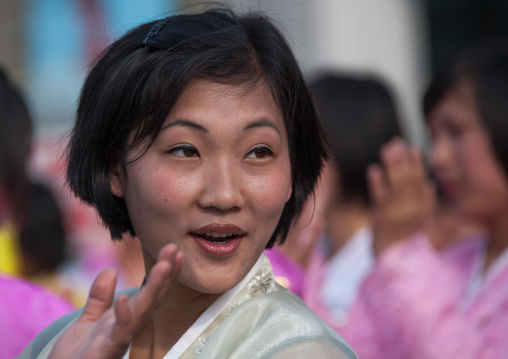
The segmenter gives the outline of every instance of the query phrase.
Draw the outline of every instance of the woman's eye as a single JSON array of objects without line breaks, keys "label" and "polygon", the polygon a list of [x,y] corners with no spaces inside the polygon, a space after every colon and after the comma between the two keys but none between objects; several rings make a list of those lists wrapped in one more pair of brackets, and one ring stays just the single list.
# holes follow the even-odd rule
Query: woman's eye
[{"label": "woman's eye", "polygon": [[471,130],[471,126],[467,118],[463,118],[458,116],[456,117],[452,117],[447,120],[444,124],[443,128],[450,137],[455,138],[461,137]]},{"label": "woman's eye", "polygon": [[448,125],[447,130],[448,134],[453,138],[457,138],[463,135],[467,130],[467,129],[457,125]]},{"label": "woman's eye", "polygon": [[177,156],[182,157],[195,157],[199,156],[199,152],[197,150],[194,146],[186,145],[184,146],[178,146],[170,149],[168,152]]},{"label": "woman's eye", "polygon": [[256,158],[260,159],[272,156],[273,155],[273,151],[269,148],[265,146],[261,146],[253,149],[248,153],[246,157],[252,158]]}]

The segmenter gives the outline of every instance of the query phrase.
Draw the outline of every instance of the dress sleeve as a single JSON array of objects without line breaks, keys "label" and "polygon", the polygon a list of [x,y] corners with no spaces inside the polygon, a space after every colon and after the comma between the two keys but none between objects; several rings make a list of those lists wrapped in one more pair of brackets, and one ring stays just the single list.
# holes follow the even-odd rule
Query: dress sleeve
[{"label": "dress sleeve", "polygon": [[324,341],[314,341],[312,342],[294,344],[270,356],[269,359],[312,359],[323,358],[346,359],[353,359],[352,353],[342,350],[330,342]]},{"label": "dress sleeve", "polygon": [[203,358],[256,359],[309,359],[324,358],[357,359],[356,354],[346,342],[321,319],[306,307],[304,303],[294,294],[282,288],[278,291],[269,293],[248,300],[240,305],[229,314],[221,324],[209,337],[200,354]]},{"label": "dress sleeve", "polygon": [[478,331],[458,312],[459,292],[454,286],[459,276],[463,275],[449,266],[431,246],[425,235],[419,234],[393,246],[383,253],[362,286],[356,302],[351,309],[349,325],[337,329],[355,350],[362,359],[378,358],[403,359],[409,358],[426,359],[441,357],[468,359],[477,358],[478,340]]},{"label": "dress sleeve", "polygon": [[77,318],[81,314],[81,309],[70,313],[60,318],[48,326],[15,358],[19,359],[23,359],[46,358],[52,348],[52,344],[62,331],[65,328]]}]

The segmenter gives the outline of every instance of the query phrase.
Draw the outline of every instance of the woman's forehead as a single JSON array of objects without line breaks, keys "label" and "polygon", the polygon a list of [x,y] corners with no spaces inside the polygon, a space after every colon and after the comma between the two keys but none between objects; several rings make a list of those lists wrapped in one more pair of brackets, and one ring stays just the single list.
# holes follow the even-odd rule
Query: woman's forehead
[{"label": "woman's forehead", "polygon": [[284,129],[285,125],[281,109],[277,104],[272,95],[271,89],[265,81],[259,81],[255,83],[226,84],[207,79],[196,79],[189,83],[184,89],[181,95],[172,108],[163,126],[175,120],[186,120],[193,119],[202,121],[206,117],[212,118],[216,121],[222,118],[229,118],[234,117],[240,120],[244,120],[249,121],[262,118],[273,122]]}]

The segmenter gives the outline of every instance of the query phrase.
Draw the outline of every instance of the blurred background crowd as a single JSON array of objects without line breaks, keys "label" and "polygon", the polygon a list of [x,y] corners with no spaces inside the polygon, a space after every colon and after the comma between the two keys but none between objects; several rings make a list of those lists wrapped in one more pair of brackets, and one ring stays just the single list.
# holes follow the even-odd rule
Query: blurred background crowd
[{"label": "blurred background crowd", "polygon": [[[354,345],[369,337],[366,333],[394,313],[406,312],[410,318],[413,311],[402,304],[390,309],[395,296],[406,296],[413,305],[425,306],[422,294],[430,279],[414,290],[395,291],[405,283],[414,282],[414,277],[394,279],[397,271],[389,264],[396,259],[402,264],[408,253],[426,251],[417,239],[384,255],[389,246],[380,240],[392,217],[383,222],[372,213],[383,215],[383,183],[396,179],[390,172],[405,155],[416,173],[420,169],[418,157],[393,138],[402,138],[423,152],[422,166],[433,180],[447,177],[445,162],[433,146],[444,132],[441,117],[453,117],[453,99],[449,100],[468,73],[460,70],[466,68],[474,72],[475,64],[460,64],[447,71],[457,77],[447,85],[433,84],[434,91],[427,91],[433,75],[455,52],[492,40],[508,40],[508,3],[503,0],[394,0],[372,1],[344,0],[228,0],[227,4],[237,10],[260,10],[275,19],[287,36],[308,79],[317,110],[328,138],[331,159],[326,167],[315,196],[294,228],[286,245],[266,252],[273,264],[277,281],[295,292]],[[22,278],[63,299],[62,305],[40,321],[39,330],[65,312],[83,305],[92,280],[104,266],[116,267],[119,272],[118,290],[139,285],[143,279],[142,261],[135,237],[113,242],[93,211],[77,201],[64,184],[66,135],[71,127],[81,85],[89,65],[107,45],[131,28],[145,21],[200,8],[202,1],[180,0],[0,0],[0,67],[5,74],[0,90],[0,150],[0,270],[6,278]],[[422,220],[403,233],[408,236],[424,228],[434,250],[442,254],[457,238],[494,235],[494,215],[479,223],[457,210],[446,199],[446,193],[454,190],[436,185],[436,202]],[[505,244],[500,244],[497,253],[485,249],[478,276],[474,269],[467,270],[466,297],[473,301],[492,262],[499,274],[508,266]],[[365,297],[380,295],[388,309],[382,317],[368,313],[386,307],[361,304]],[[405,350],[425,352],[414,339],[407,339]],[[499,139],[492,139],[496,158],[508,155],[499,145]],[[397,337],[405,327],[396,321],[387,331]],[[508,288],[496,303],[508,311]],[[389,340],[365,349],[367,354],[378,353]],[[413,193],[409,198],[422,209],[426,201]],[[348,328],[355,319],[362,322],[360,334]],[[412,326],[417,324],[420,315],[429,317],[432,308],[413,316]],[[414,260],[404,266],[414,274],[420,268]],[[429,332],[434,328],[430,323],[421,337],[430,342]],[[425,272],[435,263],[430,259],[421,262]],[[449,327],[440,338],[447,341],[453,331]],[[8,285],[1,285],[0,296],[6,296]],[[441,107],[444,100],[450,101],[452,110]],[[465,251],[447,256],[465,258]],[[11,304],[28,305],[12,297]],[[492,347],[508,348],[506,344],[492,343]],[[498,136],[502,136],[502,126],[494,128]],[[469,100],[482,108],[481,99]],[[491,198],[504,196],[501,189]],[[395,289],[392,293],[383,293],[391,286]],[[492,85],[501,94],[502,86]],[[467,351],[478,350],[474,343]],[[381,161],[383,168],[371,166]],[[422,100],[426,91],[426,109]],[[405,206],[398,211],[407,214]]]}]

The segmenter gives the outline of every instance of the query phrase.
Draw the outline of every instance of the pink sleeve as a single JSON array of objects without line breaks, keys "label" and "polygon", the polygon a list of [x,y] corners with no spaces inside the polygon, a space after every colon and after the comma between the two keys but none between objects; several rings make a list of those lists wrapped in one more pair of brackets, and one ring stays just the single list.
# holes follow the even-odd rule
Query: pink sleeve
[{"label": "pink sleeve", "polygon": [[411,358],[428,359],[440,357],[447,358],[477,358],[476,354],[478,345],[477,332],[460,321],[457,311],[458,297],[459,291],[452,287],[460,273],[447,267],[446,264],[434,250],[424,235],[419,234],[393,246],[383,253],[362,286],[357,300],[351,309],[349,322],[347,326],[336,329],[348,342],[362,359],[378,358],[403,359]]},{"label": "pink sleeve", "polygon": [[69,302],[45,290],[44,288],[20,278],[4,276],[0,274],[0,345],[2,349],[0,356],[5,355],[6,358],[11,358],[20,353],[25,346],[42,330],[47,326],[60,317],[74,310],[74,308]]}]

